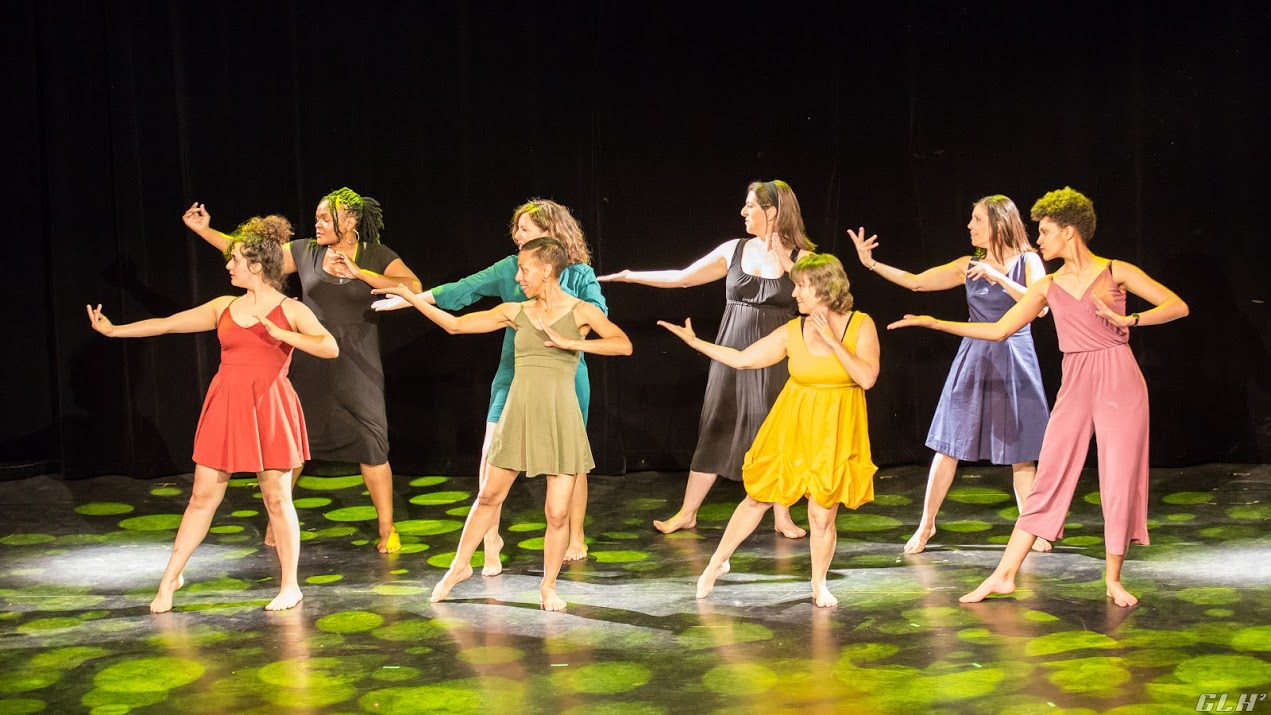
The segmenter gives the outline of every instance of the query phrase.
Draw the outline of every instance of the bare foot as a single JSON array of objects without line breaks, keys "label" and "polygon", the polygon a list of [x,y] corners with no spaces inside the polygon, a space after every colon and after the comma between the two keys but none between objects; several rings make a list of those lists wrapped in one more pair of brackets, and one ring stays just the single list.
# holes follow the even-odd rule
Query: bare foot
[{"label": "bare foot", "polygon": [[400,536],[395,527],[390,527],[390,531],[387,535],[381,532],[380,539],[377,545],[377,549],[380,553],[385,554],[397,552],[401,549],[401,543]]},{"label": "bare foot", "polygon": [[293,587],[280,590],[277,596],[268,604],[264,607],[266,611],[280,611],[292,608],[299,604],[303,597],[298,585]]},{"label": "bare foot", "polygon": [[1115,581],[1108,581],[1106,596],[1111,598],[1116,605],[1125,608],[1133,606],[1138,603],[1138,599],[1123,588],[1119,582]]},{"label": "bare foot", "polygon": [[972,592],[960,597],[959,601],[963,603],[976,603],[993,594],[1004,595],[1013,593],[1015,589],[1014,579],[1006,579],[993,574],[988,578],[976,589]]},{"label": "bare foot", "polygon": [[1053,546],[1051,542],[1037,536],[1031,548],[1033,551],[1040,552],[1052,552]]},{"label": "bare foot", "polygon": [[712,591],[714,587],[716,579],[728,572],[730,565],[726,562],[716,569],[709,564],[698,579],[696,593],[696,598],[701,599],[707,597]]},{"label": "bare foot", "polygon": [[774,530],[789,539],[799,539],[807,536],[807,531],[799,527],[792,521],[787,521],[783,523],[778,522],[774,524]]},{"label": "bare foot", "polygon": [[482,572],[483,576],[491,577],[499,575],[502,571],[502,567],[500,555],[504,542],[501,536],[496,533],[493,533],[486,536],[484,547],[484,564]]},{"label": "bare foot", "polygon": [[838,606],[838,599],[832,595],[824,582],[819,583],[813,582],[813,595],[815,606],[823,608],[828,608]]},{"label": "bare foot", "polygon": [[541,588],[541,598],[540,602],[543,610],[557,612],[565,610],[567,603],[557,595],[555,588],[550,588],[545,586]]},{"label": "bare foot", "polygon": [[587,558],[588,550],[585,544],[578,544],[571,542],[567,548],[564,557],[564,562],[583,560]]},{"label": "bare foot", "polygon": [[682,529],[691,529],[696,527],[696,512],[686,515],[682,512],[679,512],[670,519],[662,521],[656,520],[652,522],[655,528],[664,534],[669,534]]},{"label": "bare foot", "polygon": [[268,525],[265,533],[264,540],[264,544],[269,547],[275,547],[276,543],[273,534],[271,525]]},{"label": "bare foot", "polygon": [[904,554],[917,554],[923,552],[926,544],[935,534],[937,530],[934,524],[927,527],[920,526],[907,542],[903,550]]},{"label": "bare foot", "polygon": [[172,582],[161,581],[156,597],[152,601],[150,605],[150,611],[155,614],[167,612],[172,609],[172,601],[175,591],[180,589],[184,583],[183,574],[178,574],[176,581]]},{"label": "bare foot", "polygon": [[430,602],[436,602],[444,600],[448,595],[453,587],[459,583],[469,578],[472,574],[472,570],[471,566],[466,564],[457,569],[453,566],[445,573],[440,581],[436,584],[430,597]]}]

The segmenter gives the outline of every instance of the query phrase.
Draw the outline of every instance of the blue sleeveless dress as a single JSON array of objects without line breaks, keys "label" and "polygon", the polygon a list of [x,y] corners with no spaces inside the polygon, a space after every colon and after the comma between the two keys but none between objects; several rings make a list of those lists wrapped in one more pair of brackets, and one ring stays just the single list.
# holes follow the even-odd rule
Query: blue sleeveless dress
[{"label": "blue sleeveless dress", "polygon": [[[930,428],[926,444],[931,449],[964,461],[984,460],[1003,465],[1037,460],[1049,415],[1049,410],[1030,329],[1027,325],[1004,341],[996,342],[964,338],[954,359]],[[995,322],[1015,304],[1015,300],[1000,286],[983,279],[975,280],[968,278],[965,285],[970,322]],[[1039,260],[1032,252],[1021,255],[1006,274],[1015,282],[1026,286],[1026,263]]]}]

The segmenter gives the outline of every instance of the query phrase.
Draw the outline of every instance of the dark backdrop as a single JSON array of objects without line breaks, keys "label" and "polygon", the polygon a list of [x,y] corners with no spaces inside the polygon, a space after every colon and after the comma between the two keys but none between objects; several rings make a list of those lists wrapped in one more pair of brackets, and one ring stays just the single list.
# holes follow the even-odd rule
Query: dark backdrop
[{"label": "dark backdrop", "polygon": [[[217,365],[212,334],[110,342],[88,329],[82,306],[99,301],[116,322],[167,314],[230,291],[218,255],[181,225],[180,214],[194,200],[205,202],[222,230],[256,213],[286,213],[305,237],[319,196],[345,184],[386,206],[386,240],[429,285],[461,277],[511,252],[505,226],[513,207],[530,196],[552,197],[574,208],[594,249],[596,271],[683,267],[742,230],[739,210],[749,180],[783,178],[796,188],[812,238],[846,261],[859,305],[883,324],[907,311],[965,317],[963,294],[912,295],[862,270],[843,231],[859,224],[881,235],[880,259],[914,270],[942,263],[968,251],[965,222],[974,199],[998,191],[1013,196],[1024,211],[1048,189],[1071,185],[1092,196],[1100,215],[1094,250],[1137,263],[1189,301],[1191,318],[1133,333],[1132,342],[1152,391],[1154,465],[1223,461],[1266,462],[1271,456],[1265,218],[1270,24],[1264,4],[1239,2],[1171,9],[1159,3],[747,3],[517,2],[513,3],[123,2],[21,0],[5,6],[10,186],[6,215],[17,231],[2,291],[19,318],[4,342],[2,462],[63,470],[69,477],[114,472],[143,476],[188,471],[190,444],[204,389]],[[601,472],[688,467],[707,363],[653,323],[692,316],[702,333],[713,333],[722,308],[722,283],[675,291],[624,285],[606,287],[614,317],[634,339],[634,357],[593,359],[592,433]],[[382,323],[393,462],[398,472],[474,472],[499,336],[449,337],[414,313],[398,312]],[[945,335],[913,331],[882,335],[883,373],[869,396],[874,455],[881,464],[926,461],[925,432],[957,341]],[[1060,358],[1048,319],[1036,327],[1039,354],[1053,396]]]}]

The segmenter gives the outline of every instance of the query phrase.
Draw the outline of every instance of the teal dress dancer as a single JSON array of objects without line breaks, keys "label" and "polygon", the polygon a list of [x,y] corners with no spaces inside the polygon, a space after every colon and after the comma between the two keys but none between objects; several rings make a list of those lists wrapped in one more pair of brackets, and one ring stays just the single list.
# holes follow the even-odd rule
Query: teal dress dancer
[{"label": "teal dress dancer", "polygon": [[[518,268],[516,254],[506,258],[477,273],[457,281],[432,288],[431,292],[437,306],[447,311],[459,311],[486,297],[497,297],[503,302],[521,303],[528,300],[515,279]],[[505,329],[498,368],[492,382],[487,422],[497,423],[502,414],[515,371],[515,329]],[[560,286],[570,295],[592,304],[608,314],[608,309],[592,266],[580,263],[568,266],[560,275]],[[589,370],[581,354],[575,377],[575,388],[584,423],[588,417],[590,397]]]}]

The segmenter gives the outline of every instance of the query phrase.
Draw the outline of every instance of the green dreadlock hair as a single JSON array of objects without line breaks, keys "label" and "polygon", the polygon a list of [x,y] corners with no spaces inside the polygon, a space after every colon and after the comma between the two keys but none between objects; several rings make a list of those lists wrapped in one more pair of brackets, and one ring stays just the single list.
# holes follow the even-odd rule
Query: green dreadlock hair
[{"label": "green dreadlock hair", "polygon": [[372,243],[379,243],[384,223],[381,204],[371,197],[364,197],[346,186],[329,193],[324,197],[330,208],[337,237],[341,239],[339,211],[342,209],[352,214],[357,219],[356,230],[360,239]]}]

